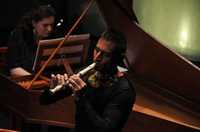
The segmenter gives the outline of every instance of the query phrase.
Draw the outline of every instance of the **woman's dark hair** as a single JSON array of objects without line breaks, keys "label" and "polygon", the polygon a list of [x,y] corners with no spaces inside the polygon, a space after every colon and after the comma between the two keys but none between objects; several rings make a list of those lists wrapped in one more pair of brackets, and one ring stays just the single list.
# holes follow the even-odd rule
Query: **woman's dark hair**
[{"label": "woman's dark hair", "polygon": [[126,50],[127,46],[127,42],[125,36],[124,37],[123,33],[120,32],[113,29],[109,29],[107,30],[101,34],[101,38],[105,39],[107,41],[111,41],[114,45],[114,50],[112,51],[113,53],[114,58],[112,58],[117,60],[115,60],[117,64],[118,65],[119,65],[123,66],[124,64],[123,65],[123,60]]},{"label": "woman's dark hair", "polygon": [[29,12],[22,17],[19,22],[17,26],[18,27],[23,28],[29,30],[27,29],[33,28],[32,24],[32,20],[33,21],[37,22],[43,19],[44,18],[50,17],[51,16],[55,16],[56,13],[55,12],[54,8],[49,5],[43,5],[39,6],[35,8],[34,8]]}]

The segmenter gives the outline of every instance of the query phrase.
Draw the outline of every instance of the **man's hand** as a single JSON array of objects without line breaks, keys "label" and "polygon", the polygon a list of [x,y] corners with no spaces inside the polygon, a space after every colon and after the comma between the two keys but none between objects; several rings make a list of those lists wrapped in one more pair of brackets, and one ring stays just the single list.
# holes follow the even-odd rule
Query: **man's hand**
[{"label": "man's hand", "polygon": [[54,88],[55,87],[58,85],[64,85],[62,86],[67,85],[75,92],[78,91],[82,89],[86,86],[86,83],[78,76],[80,75],[75,74],[69,77],[68,76],[67,74],[62,75],[58,74],[56,75],[52,74],[51,77],[51,79],[50,88]]},{"label": "man's hand", "polygon": [[70,76],[68,80],[69,82],[69,87],[71,87],[74,92],[78,91],[86,87],[86,83],[79,77],[80,76],[75,74],[71,76]]},{"label": "man's hand", "polygon": [[51,75],[50,88],[53,88],[58,85],[67,85],[68,83],[68,79],[69,79],[67,74],[61,75],[59,74],[55,75],[53,74]]}]

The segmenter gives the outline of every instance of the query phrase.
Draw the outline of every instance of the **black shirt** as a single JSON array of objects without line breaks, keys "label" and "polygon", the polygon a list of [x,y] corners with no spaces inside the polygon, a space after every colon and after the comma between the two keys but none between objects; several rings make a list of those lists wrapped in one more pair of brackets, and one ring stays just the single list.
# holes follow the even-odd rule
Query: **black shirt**
[{"label": "black shirt", "polygon": [[[95,88],[89,86],[88,84],[86,88],[85,88],[78,92],[75,97],[76,108],[75,123],[75,128],[73,132],[121,132],[127,120],[129,115],[132,110],[135,100],[135,92],[133,87],[129,84],[128,80],[124,77],[121,77],[116,79],[115,80],[111,86],[106,85]],[[54,94],[51,94],[48,89],[44,91],[40,99],[41,103],[43,104],[47,104],[52,103],[64,97],[69,96],[72,92],[70,88],[66,87]],[[104,83],[106,84],[106,82],[102,82]]]},{"label": "black shirt", "polygon": [[78,132],[121,132],[123,127],[126,122],[131,111],[135,100],[135,93],[134,89],[131,88],[127,80],[123,77],[122,78],[118,78],[116,82],[114,82],[112,86],[103,86],[96,89],[95,88],[91,88],[89,87],[85,89],[84,94],[79,97],[76,101],[76,122],[75,131]]},{"label": "black shirt", "polygon": [[8,42],[8,49],[7,60],[8,68],[9,70],[13,68],[20,67],[21,67],[30,72],[32,71],[33,63],[34,63],[35,55],[37,48],[37,42],[35,38],[32,30],[25,30],[22,28],[15,28],[17,29],[13,30],[10,36],[10,38]]}]

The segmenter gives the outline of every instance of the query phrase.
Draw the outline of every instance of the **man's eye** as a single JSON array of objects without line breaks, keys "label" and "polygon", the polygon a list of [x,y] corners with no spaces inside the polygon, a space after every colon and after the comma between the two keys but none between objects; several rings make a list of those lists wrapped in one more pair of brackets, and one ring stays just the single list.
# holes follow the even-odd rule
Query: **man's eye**
[{"label": "man's eye", "polygon": [[97,47],[95,47],[96,52],[102,51]]},{"label": "man's eye", "polygon": [[97,47],[95,47],[95,51],[97,52],[101,52],[102,56],[106,57],[110,57],[111,53],[110,52],[106,52]]}]

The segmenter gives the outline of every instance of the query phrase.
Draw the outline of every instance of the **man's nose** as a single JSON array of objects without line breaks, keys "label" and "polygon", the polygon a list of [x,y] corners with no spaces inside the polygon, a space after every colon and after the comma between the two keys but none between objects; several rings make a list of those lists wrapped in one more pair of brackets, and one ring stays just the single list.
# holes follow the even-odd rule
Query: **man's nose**
[{"label": "man's nose", "polygon": [[102,52],[100,50],[99,53],[98,51],[94,57],[94,60],[97,61],[101,60],[102,58]]}]

